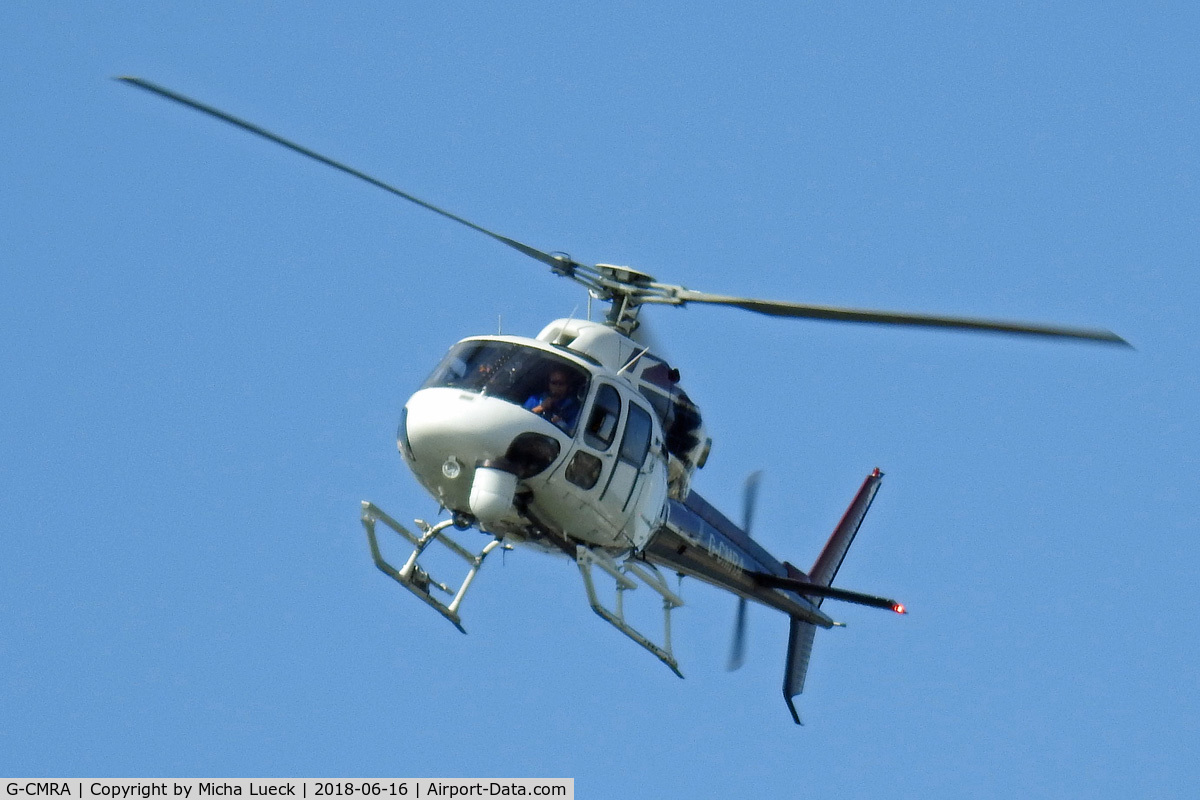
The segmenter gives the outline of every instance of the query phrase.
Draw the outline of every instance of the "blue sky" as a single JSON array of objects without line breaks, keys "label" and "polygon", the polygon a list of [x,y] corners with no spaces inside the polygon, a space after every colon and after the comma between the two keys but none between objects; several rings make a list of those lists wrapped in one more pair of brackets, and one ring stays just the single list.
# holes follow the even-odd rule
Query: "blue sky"
[{"label": "blue sky", "polygon": [[[1200,175],[1200,16],[1191,4],[1024,4],[1008,8],[900,3],[447,4],[57,4],[10,2],[0,7],[0,371],[0,775],[575,777],[578,797],[888,796],[1187,797],[1200,781],[1196,513]],[[654,320],[716,442],[696,489],[736,517],[744,475],[765,469],[755,534],[773,553],[807,567],[865,474],[878,465],[888,475],[838,583],[905,601],[909,617],[836,605],[848,628],[819,633],[797,729],[780,699],[787,620],[765,609],[751,609],[749,663],[725,673],[734,600],[688,580],[674,630],[682,681],[591,613],[573,565],[519,550],[487,564],[464,607],[465,637],[374,570],[357,515],[366,498],[403,520],[437,514],[394,451],[398,410],[453,342],[479,332],[529,333],[587,303],[583,291],[494,242],[298,156],[111,80],[137,74],[247,118],[514,238],[585,261],[626,264],[698,290],[784,300],[1098,325],[1123,334],[1137,349],[774,320],[729,309],[655,309]]]}]

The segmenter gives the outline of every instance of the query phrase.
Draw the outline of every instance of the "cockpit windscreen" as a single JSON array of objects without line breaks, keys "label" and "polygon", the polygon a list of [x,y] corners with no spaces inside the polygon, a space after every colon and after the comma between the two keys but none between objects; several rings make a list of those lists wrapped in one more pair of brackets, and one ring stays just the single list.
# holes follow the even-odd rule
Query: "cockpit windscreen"
[{"label": "cockpit windscreen", "polygon": [[[553,392],[569,400],[564,403],[578,409],[586,395],[589,383],[588,373],[577,365],[536,348],[509,342],[483,341],[467,341],[456,344],[421,388],[448,387],[499,398],[532,409]],[[556,423],[569,434],[574,434],[577,413]]]}]

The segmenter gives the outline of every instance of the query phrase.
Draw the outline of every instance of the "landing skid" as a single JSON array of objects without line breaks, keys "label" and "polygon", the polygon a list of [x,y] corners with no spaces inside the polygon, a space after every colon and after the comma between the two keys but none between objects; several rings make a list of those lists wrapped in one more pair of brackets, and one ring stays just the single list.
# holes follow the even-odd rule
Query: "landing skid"
[{"label": "landing skid", "polygon": [[[472,553],[449,536],[446,529],[453,525],[453,519],[430,525],[421,520],[414,520],[422,535],[417,536],[369,501],[362,501],[361,520],[366,531],[373,560],[379,569],[451,622],[460,631],[466,634],[458,612],[464,597],[488,554],[498,547],[510,547],[497,539],[490,540],[479,553]],[[685,602],[667,586],[667,582],[655,566],[631,559],[619,563],[605,552],[578,545],[575,552],[575,560],[582,576],[590,605],[597,614],[639,645],[653,654],[678,676],[683,677],[671,648],[671,611]],[[628,623],[624,613],[624,592],[635,589],[643,584],[663,598],[663,633],[660,645]],[[436,580],[419,562],[426,549],[437,541],[466,562],[469,570],[458,587]],[[383,557],[377,538],[377,523],[383,523],[415,548],[403,566],[397,569]],[[614,608],[606,607],[598,598],[592,570],[594,565],[614,580],[616,595]]]},{"label": "landing skid", "polygon": [[[583,579],[591,608],[600,616],[638,644],[653,654],[673,671],[678,677],[683,678],[671,649],[671,635],[670,614],[673,609],[684,605],[683,599],[669,589],[665,579],[654,566],[629,559],[619,566],[613,558],[603,552],[580,545],[576,550],[576,562]],[[656,644],[625,621],[623,600],[625,592],[637,588],[639,584],[636,578],[663,598],[664,629],[662,645]],[[616,600],[614,609],[607,608],[598,600],[591,569],[594,564],[616,581]]]},{"label": "landing skid", "polygon": [[[372,503],[363,500],[361,520],[366,530],[373,559],[378,568],[437,611],[465,634],[458,611],[464,597],[487,555],[502,543],[499,539],[493,539],[477,554],[472,553],[444,533],[454,523],[450,519],[431,526],[421,520],[414,520],[422,535],[417,537]],[[436,580],[417,562],[425,549],[436,540],[467,562],[470,570],[457,588]],[[399,570],[384,559],[376,538],[376,525],[381,521],[416,548]],[[436,589],[451,598],[445,602],[432,594],[431,589]]]}]

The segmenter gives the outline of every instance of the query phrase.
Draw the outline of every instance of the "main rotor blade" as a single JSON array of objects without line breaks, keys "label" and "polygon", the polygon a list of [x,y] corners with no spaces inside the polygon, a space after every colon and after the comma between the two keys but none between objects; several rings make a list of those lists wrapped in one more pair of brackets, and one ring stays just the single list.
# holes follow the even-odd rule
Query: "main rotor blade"
[{"label": "main rotor blade", "polygon": [[1078,328],[1043,324],[936,315],[931,315],[855,309],[716,295],[681,288],[672,295],[684,304],[690,302],[732,306],[772,316],[866,323],[957,329],[1085,340],[1132,347],[1127,341],[1113,332],[1102,329]]},{"label": "main rotor blade", "polygon": [[258,126],[153,83],[136,77],[122,76],[115,79],[189,107],[290,149],[300,154],[341,171],[479,232],[549,266],[560,272],[569,272],[574,263],[567,259],[561,259],[520,242],[492,231],[394,187],[358,170],[329,158]]}]

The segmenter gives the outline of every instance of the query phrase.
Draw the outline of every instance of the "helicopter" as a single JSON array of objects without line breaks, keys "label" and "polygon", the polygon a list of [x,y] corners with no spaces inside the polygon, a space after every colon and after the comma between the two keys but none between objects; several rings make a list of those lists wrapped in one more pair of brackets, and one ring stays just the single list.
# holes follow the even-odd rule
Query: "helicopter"
[{"label": "helicopter", "polygon": [[[489,553],[521,547],[560,556],[576,563],[591,610],[683,678],[671,644],[671,615],[684,601],[665,576],[691,577],[738,597],[728,668],[735,669],[744,662],[747,603],[754,602],[787,614],[790,624],[782,692],[793,722],[802,724],[794,699],[803,691],[816,629],[844,626],[822,608],[826,598],[907,613],[903,603],[832,585],[881,485],[883,474],[877,467],[868,474],[808,572],[770,554],[750,536],[760,473],[747,479],[739,525],[691,488],[695,475],[706,463],[712,446],[699,407],[682,388],[679,373],[644,330],[638,316],[645,306],[721,305],[775,317],[949,329],[1130,345],[1108,330],[986,319],[844,308],[713,294],[655,280],[650,274],[625,266],[580,263],[562,252],[547,252],[493,231],[251,123],[141,78],[125,76],[116,79],[193,109],[352,176],[500,242],[586,288],[590,299],[609,305],[603,321],[569,318],[552,320],[536,336],[478,335],[456,342],[401,411],[396,447],[413,476],[449,517],[434,524],[415,519],[415,533],[369,501],[362,501],[361,516],[373,561],[379,569],[465,633],[459,609]],[[647,631],[625,615],[625,593],[643,587],[662,600],[662,632]],[[427,556],[436,544],[466,564],[466,576],[452,584],[433,577]],[[398,568],[385,557],[378,538],[381,524],[414,549]],[[478,551],[455,536],[472,529],[489,539]],[[616,592],[611,602],[602,599],[596,583],[607,578]]]}]

